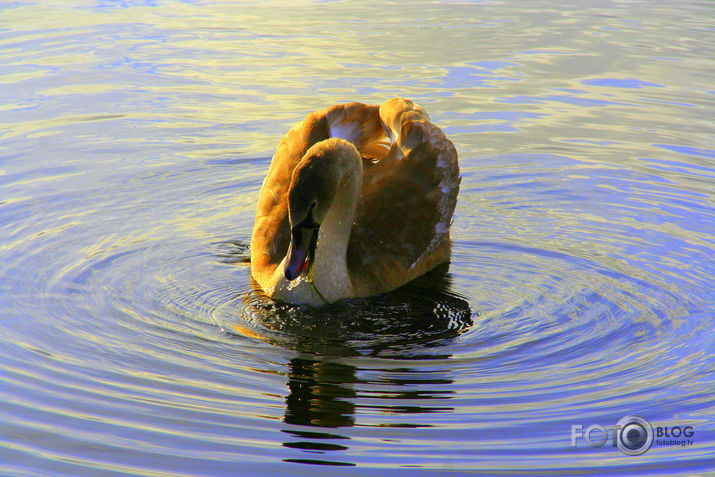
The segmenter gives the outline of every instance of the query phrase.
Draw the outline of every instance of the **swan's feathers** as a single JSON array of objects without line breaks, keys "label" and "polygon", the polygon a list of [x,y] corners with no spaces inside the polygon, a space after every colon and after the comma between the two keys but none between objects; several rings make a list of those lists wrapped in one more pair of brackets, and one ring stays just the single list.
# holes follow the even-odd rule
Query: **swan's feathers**
[{"label": "swan's feathers", "polygon": [[307,115],[305,119],[289,131],[278,146],[260,194],[254,235],[251,246],[255,269],[263,269],[270,275],[286,254],[290,240],[287,195],[293,170],[305,153],[313,144],[331,137],[341,137],[353,143],[365,160],[362,191],[348,248],[348,268],[362,284],[384,284],[386,280],[398,282],[422,268],[428,269],[448,257],[435,253],[447,245],[450,225],[459,187],[459,174],[456,150],[440,129],[431,123],[427,114],[422,108],[408,100],[396,98],[377,106],[355,103],[341,104]]},{"label": "swan's feathers", "polygon": [[[448,242],[449,230],[460,183],[456,149],[438,127],[429,122],[421,109],[404,109],[383,114],[384,104],[380,114],[395,134],[396,140],[387,157],[366,174],[348,251],[348,268],[363,276],[362,282],[381,281],[391,275],[404,275],[419,267],[439,248]],[[408,107],[414,104],[404,101]]]}]

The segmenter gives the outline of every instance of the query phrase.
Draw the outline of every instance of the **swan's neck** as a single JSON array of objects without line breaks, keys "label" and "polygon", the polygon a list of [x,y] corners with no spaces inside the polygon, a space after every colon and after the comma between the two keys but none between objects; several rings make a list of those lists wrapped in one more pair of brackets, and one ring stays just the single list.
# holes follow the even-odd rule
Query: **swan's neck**
[{"label": "swan's neck", "polygon": [[355,165],[346,171],[341,179],[333,202],[320,227],[313,269],[313,284],[318,292],[329,303],[345,297],[354,295],[347,264],[347,252],[362,181],[362,162],[355,161]]},{"label": "swan's neck", "polygon": [[340,178],[335,196],[329,209],[320,226],[312,273],[307,277],[305,273],[292,281],[286,280],[283,274],[287,256],[276,269],[273,279],[274,287],[273,296],[293,303],[320,305],[355,295],[347,264],[347,251],[362,183],[362,160],[356,153],[355,161],[350,161]]}]

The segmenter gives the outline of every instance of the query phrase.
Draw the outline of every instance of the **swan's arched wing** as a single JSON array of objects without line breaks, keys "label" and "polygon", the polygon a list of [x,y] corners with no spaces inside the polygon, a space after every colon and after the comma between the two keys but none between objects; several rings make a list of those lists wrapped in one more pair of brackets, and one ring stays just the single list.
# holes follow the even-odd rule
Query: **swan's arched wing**
[{"label": "swan's arched wing", "polygon": [[397,286],[423,273],[438,263],[447,259],[449,252],[449,228],[457,197],[460,181],[456,149],[440,129],[429,121],[426,113],[412,102],[395,98],[380,106],[380,115],[393,141],[389,154],[378,164],[366,166],[364,183],[348,250],[348,266],[358,287],[369,293],[371,287],[389,289],[392,282]]},{"label": "swan's arched wing", "polygon": [[269,280],[287,252],[290,241],[290,232],[287,195],[293,171],[309,148],[316,143],[332,137],[340,137],[354,143],[369,160],[378,154],[374,151],[380,151],[383,156],[389,147],[385,145],[381,147],[375,145],[378,138],[386,138],[383,126],[380,120],[378,106],[371,106],[360,103],[347,103],[333,106],[327,109],[308,114],[304,120],[292,128],[282,139],[274,155],[259,196],[251,244],[251,267],[254,278],[260,283]]},{"label": "swan's arched wing", "polygon": [[353,143],[364,158],[371,162],[375,162],[386,155],[390,148],[390,141],[380,117],[380,111],[379,106],[360,103],[348,103],[334,106],[326,110],[325,114],[330,130],[330,137],[339,137]]}]

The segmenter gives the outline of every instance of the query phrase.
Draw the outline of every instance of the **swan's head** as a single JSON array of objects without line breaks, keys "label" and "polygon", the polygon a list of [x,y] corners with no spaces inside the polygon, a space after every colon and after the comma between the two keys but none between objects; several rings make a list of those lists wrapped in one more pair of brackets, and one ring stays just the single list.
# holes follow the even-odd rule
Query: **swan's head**
[{"label": "swan's head", "polygon": [[318,235],[320,226],[328,213],[340,186],[341,180],[345,172],[359,155],[354,146],[346,141],[337,138],[319,142],[310,148],[293,171],[288,196],[291,240],[284,271],[285,279],[294,280],[304,272],[309,272],[315,258],[315,251],[318,245]]}]

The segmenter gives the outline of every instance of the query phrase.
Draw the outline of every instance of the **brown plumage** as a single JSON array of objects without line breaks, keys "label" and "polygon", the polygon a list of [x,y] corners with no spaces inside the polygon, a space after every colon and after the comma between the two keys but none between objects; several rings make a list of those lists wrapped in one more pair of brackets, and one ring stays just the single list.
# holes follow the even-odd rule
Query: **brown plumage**
[{"label": "brown plumage", "polygon": [[459,173],[456,150],[440,129],[430,122],[427,112],[409,100],[396,98],[377,106],[354,103],[338,105],[310,114],[286,134],[277,149],[260,193],[251,244],[251,271],[255,280],[268,295],[291,302],[318,304],[349,297],[367,296],[395,289],[450,258],[449,228],[459,189]]}]

